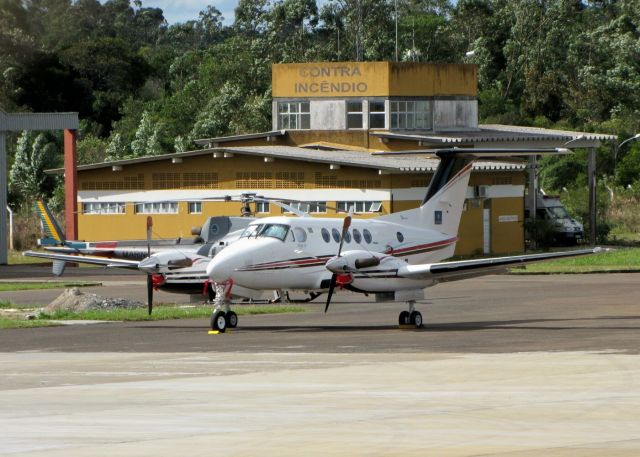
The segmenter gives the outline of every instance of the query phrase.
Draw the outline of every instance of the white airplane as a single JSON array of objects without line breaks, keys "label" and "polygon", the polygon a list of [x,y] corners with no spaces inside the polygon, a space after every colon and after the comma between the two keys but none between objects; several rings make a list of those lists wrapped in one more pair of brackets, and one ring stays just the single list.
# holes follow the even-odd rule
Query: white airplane
[{"label": "white airplane", "polygon": [[514,149],[510,150],[454,149],[436,151],[441,160],[420,207],[375,218],[351,221],[351,214],[345,218],[277,217],[263,218],[250,223],[237,241],[215,256],[206,267],[205,271],[220,293],[211,320],[211,329],[222,332],[237,325],[237,316],[223,297],[234,287],[261,290],[301,290],[307,292],[328,291],[325,313],[328,308],[336,286],[363,293],[373,293],[379,301],[394,300],[408,302],[408,308],[399,314],[399,324],[421,326],[423,322],[422,315],[415,308],[416,300],[424,298],[424,289],[440,282],[499,272],[507,266],[550,259],[596,253],[600,248],[572,251],[446,262],[441,261],[453,255],[473,161],[478,158],[569,153],[567,149]]}]

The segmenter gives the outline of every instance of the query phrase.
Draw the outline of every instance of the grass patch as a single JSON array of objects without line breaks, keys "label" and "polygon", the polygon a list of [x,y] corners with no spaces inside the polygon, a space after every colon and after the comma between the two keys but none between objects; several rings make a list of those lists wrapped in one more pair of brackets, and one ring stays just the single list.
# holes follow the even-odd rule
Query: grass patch
[{"label": "grass patch", "polygon": [[[38,319],[51,320],[95,320],[130,321],[149,321],[175,319],[204,318],[210,318],[212,311],[212,306],[183,307],[167,306],[155,307],[153,313],[150,317],[146,309],[142,309],[126,310],[122,309],[114,310],[91,310],[78,312],[66,311],[58,311],[49,314],[41,313]],[[303,306],[289,305],[240,305],[232,308],[238,315],[271,314],[299,312],[303,312],[307,310]]]},{"label": "grass patch", "polygon": [[0,300],[0,309],[4,309],[13,308],[14,306],[14,304],[9,300]]},{"label": "grass patch", "polygon": [[30,257],[23,256],[21,251],[8,251],[8,265],[35,264],[51,264],[50,260],[40,258]]},{"label": "grass patch", "polygon": [[618,271],[636,271],[640,272],[640,248],[621,248],[597,254],[536,263],[523,267],[511,269],[511,272],[516,274],[539,273],[559,274],[568,273],[588,273]]},{"label": "grass patch", "polygon": [[28,328],[56,326],[59,325],[54,322],[42,320],[28,320],[20,318],[0,317],[0,329]]},{"label": "grass patch", "polygon": [[94,287],[103,285],[99,282],[75,282],[53,281],[47,281],[45,282],[0,282],[0,292],[28,290],[57,289],[75,287]]}]

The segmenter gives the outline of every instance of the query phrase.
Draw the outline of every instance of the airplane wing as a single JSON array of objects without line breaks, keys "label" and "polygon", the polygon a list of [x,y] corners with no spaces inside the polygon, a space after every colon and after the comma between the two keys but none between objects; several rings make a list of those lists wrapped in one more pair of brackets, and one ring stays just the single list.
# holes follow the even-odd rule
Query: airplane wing
[{"label": "airplane wing", "polygon": [[32,251],[27,251],[22,253],[24,256],[42,258],[55,261],[59,261],[75,263],[84,263],[98,265],[102,265],[106,267],[113,267],[137,269],[140,263],[139,261],[91,256],[81,255],[74,255],[55,253]]},{"label": "airplane wing", "polygon": [[540,261],[585,255],[604,251],[603,248],[598,248],[578,250],[524,255],[470,260],[445,262],[427,264],[407,265],[398,269],[396,276],[413,279],[436,279],[441,282],[457,280],[489,274],[495,274],[505,270],[509,267]]}]

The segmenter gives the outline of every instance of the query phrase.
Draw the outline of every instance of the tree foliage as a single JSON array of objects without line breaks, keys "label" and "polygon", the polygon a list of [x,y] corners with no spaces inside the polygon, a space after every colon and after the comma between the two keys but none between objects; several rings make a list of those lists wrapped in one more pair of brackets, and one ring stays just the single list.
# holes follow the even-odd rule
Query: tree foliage
[{"label": "tree foliage", "polygon": [[[0,0],[0,106],[8,111],[78,111],[82,120],[79,151],[82,162],[166,153],[195,147],[194,139],[266,130],[271,126],[271,64],[283,62],[394,60],[397,54],[399,60],[439,62],[468,62],[478,64],[480,121],[611,132],[624,139],[640,131],[640,9],[636,0],[454,0],[272,0],[238,0],[234,23],[227,23],[215,6],[207,5],[194,20],[168,25],[161,9],[145,6],[141,0]],[[599,172],[613,176],[616,186],[636,185],[640,179],[640,155],[634,145],[614,161],[605,149],[599,152]],[[554,190],[584,185],[583,163],[579,156],[547,164],[541,176],[544,186]],[[464,55],[473,49],[472,58]]]}]

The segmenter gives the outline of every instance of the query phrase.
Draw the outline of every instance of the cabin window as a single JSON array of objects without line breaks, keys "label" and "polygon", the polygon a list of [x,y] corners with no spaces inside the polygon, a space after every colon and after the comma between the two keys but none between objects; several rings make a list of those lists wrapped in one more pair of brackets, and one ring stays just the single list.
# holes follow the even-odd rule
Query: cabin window
[{"label": "cabin window", "polygon": [[401,244],[404,240],[404,236],[401,232],[397,232],[397,239]]},{"label": "cabin window", "polygon": [[310,129],[310,102],[278,102],[278,129],[285,129],[296,130],[305,129]]},{"label": "cabin window", "polygon": [[299,227],[295,227],[293,231],[295,235],[297,242],[301,243],[306,241],[307,237],[306,232],[303,228]]},{"label": "cabin window", "polygon": [[325,242],[329,243],[330,241],[330,236],[329,232],[326,228],[322,228],[321,231],[322,238],[323,238]]},{"label": "cabin window", "polygon": [[341,236],[340,232],[335,228],[333,228],[332,231],[332,235],[335,242],[338,243],[340,242]]},{"label": "cabin window", "polygon": [[362,238],[361,234],[359,230],[354,228],[353,231],[353,238],[356,243],[360,244],[362,240]]},{"label": "cabin window", "polygon": [[441,225],[442,223],[442,211],[438,210],[437,209],[434,213],[434,224],[437,225]]},{"label": "cabin window", "polygon": [[92,202],[90,203],[83,203],[82,208],[83,214],[125,214],[125,203],[105,202]]},{"label": "cabin window", "polygon": [[351,235],[349,231],[346,231],[344,235],[344,238],[347,243],[350,243],[351,241]]},{"label": "cabin window", "polygon": [[361,129],[363,126],[363,101],[350,101],[346,103],[347,113],[347,129]]},{"label": "cabin window", "polygon": [[202,212],[202,202],[188,202],[188,210],[189,214],[201,214]]},{"label": "cabin window", "polygon": [[385,128],[385,105],[384,101],[369,101],[369,129],[378,128]]},{"label": "cabin window", "polygon": [[155,202],[153,203],[135,203],[135,212],[138,214],[178,214],[178,202]]},{"label": "cabin window", "polygon": [[363,232],[363,236],[367,244],[370,244],[372,241],[372,236],[369,230],[368,229],[364,229]]}]

